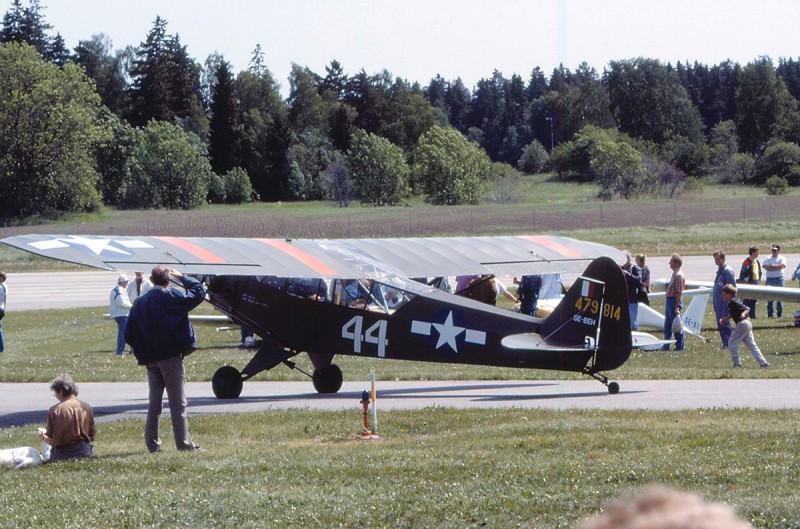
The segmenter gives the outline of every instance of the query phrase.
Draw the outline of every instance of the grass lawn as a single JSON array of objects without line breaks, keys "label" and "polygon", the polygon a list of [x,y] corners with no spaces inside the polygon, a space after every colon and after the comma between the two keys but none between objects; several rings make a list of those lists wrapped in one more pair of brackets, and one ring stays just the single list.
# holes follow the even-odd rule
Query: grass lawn
[{"label": "grass lawn", "polygon": [[[800,411],[709,410],[674,412],[541,411],[537,410],[458,410],[431,408],[420,411],[392,411],[381,415],[383,441],[367,442],[355,440],[360,412],[272,411],[242,415],[192,417],[189,424],[194,438],[208,451],[194,454],[177,453],[172,447],[167,420],[163,422],[165,452],[150,455],[144,451],[141,421],[131,420],[100,424],[94,460],[62,463],[17,471],[2,469],[3,527],[185,527],[286,528],[370,527],[417,528],[494,527],[569,528],[579,519],[598,512],[609,499],[630,490],[657,483],[698,492],[708,500],[727,503],[758,528],[799,528],[800,470],[798,463]],[[2,446],[29,445],[33,428],[0,430]]]}]

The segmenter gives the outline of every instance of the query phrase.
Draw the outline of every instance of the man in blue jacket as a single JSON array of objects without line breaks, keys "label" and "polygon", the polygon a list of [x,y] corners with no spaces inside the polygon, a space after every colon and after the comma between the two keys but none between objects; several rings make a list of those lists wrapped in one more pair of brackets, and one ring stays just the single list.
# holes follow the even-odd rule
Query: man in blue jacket
[{"label": "man in blue jacket", "polygon": [[725,319],[730,316],[728,302],[723,299],[722,291],[724,286],[730,284],[734,284],[734,274],[732,268],[726,264],[726,256],[724,252],[720,251],[716,251],[713,255],[714,262],[718,266],[712,289],[713,303],[718,329],[721,339],[723,349],[727,349],[729,345],[729,341],[732,331],[732,327],[730,319]]},{"label": "man in blue jacket", "polygon": [[[154,286],[150,291],[135,300],[130,311],[125,333],[125,340],[132,348],[139,364],[147,367],[149,391],[149,403],[145,429],[145,443],[150,452],[161,451],[161,441],[159,437],[159,420],[162,409],[163,392],[166,388],[168,398],[175,441],[178,450],[190,451],[200,449],[190,438],[186,414],[187,402],[184,389],[185,382],[183,358],[196,349],[196,341],[194,332],[187,314],[204,300],[205,290],[201,283],[163,265],[154,267],[150,279]],[[185,292],[169,288],[170,275],[183,285]]]}]

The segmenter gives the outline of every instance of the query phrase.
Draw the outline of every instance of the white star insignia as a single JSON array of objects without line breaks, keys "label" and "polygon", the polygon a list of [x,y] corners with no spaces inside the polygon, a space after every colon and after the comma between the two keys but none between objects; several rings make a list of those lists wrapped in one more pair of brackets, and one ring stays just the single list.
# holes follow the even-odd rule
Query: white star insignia
[{"label": "white star insignia", "polygon": [[467,329],[453,325],[453,314],[451,310],[443,324],[432,323],[433,326],[439,334],[439,338],[436,345],[437,349],[446,343],[457,353],[457,348],[456,337]]},{"label": "white star insignia", "polygon": [[112,245],[112,243],[131,249],[140,248],[151,248],[152,246],[139,240],[121,241],[113,241],[107,238],[92,238],[77,236],[71,236],[68,238],[59,238],[31,243],[30,245],[40,250],[49,250],[80,246],[84,247],[94,254],[99,256],[104,252],[109,252],[121,255],[128,256],[133,255],[124,249]]}]

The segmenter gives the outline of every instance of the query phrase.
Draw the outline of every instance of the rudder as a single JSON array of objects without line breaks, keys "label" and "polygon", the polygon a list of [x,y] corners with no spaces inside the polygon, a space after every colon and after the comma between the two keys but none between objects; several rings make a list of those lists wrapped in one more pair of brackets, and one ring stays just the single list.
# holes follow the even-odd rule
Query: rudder
[{"label": "rudder", "polygon": [[540,333],[549,343],[567,346],[597,344],[597,352],[589,368],[590,372],[615,369],[623,364],[629,357],[632,344],[626,282],[618,264],[608,257],[600,257],[591,262],[582,275],[578,278],[553,312],[543,323]]}]

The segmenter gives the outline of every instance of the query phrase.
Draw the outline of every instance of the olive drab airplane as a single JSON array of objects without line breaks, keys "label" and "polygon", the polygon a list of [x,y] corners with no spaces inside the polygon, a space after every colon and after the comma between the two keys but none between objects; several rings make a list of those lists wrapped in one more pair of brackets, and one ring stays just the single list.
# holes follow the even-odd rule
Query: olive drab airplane
[{"label": "olive drab airplane", "polygon": [[[208,302],[239,324],[247,325],[263,340],[260,348],[242,370],[223,365],[213,376],[212,387],[217,398],[238,398],[247,379],[281,364],[294,367],[291,357],[306,352],[314,366],[312,382],[319,393],[336,393],[342,385],[342,372],[332,360],[338,355],[568,371],[591,376],[607,386],[609,393],[617,393],[620,387],[603,373],[624,365],[632,349],[626,285],[618,263],[624,262],[623,254],[612,247],[557,236],[515,236],[420,238],[348,239],[332,240],[40,235],[21,235],[0,240],[4,244],[50,258],[110,270],[143,270],[160,263],[197,277],[206,284]],[[550,273],[579,274],[559,305],[545,318],[536,318],[451,294],[410,278],[475,274],[516,275]]]}]

